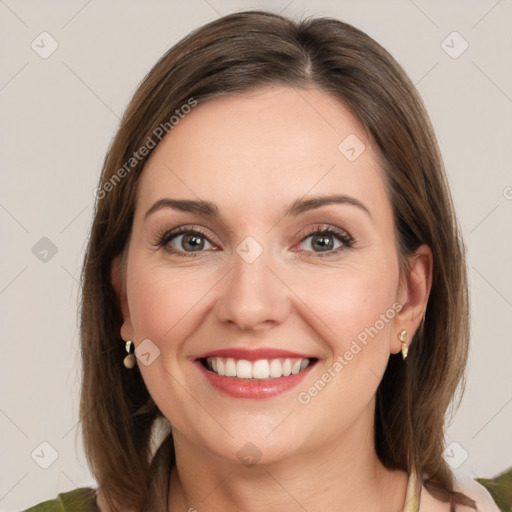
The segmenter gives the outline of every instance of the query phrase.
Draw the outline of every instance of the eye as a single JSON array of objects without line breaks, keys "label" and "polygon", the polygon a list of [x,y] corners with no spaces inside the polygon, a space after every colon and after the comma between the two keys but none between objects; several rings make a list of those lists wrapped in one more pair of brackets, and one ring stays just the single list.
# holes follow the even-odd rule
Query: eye
[{"label": "eye", "polygon": [[204,232],[197,228],[192,229],[188,226],[182,226],[182,227],[167,231],[161,234],[157,235],[154,245],[163,248],[169,252],[179,256],[192,257],[197,255],[192,253],[199,253],[205,250],[215,250],[218,248],[211,243]]},{"label": "eye", "polygon": [[308,235],[301,240],[301,246],[304,247],[306,252],[313,251],[315,255],[320,257],[335,254],[341,251],[345,250],[354,246],[354,239],[346,232],[340,229],[330,226],[326,227],[320,226],[314,226],[311,230]]},{"label": "eye", "polygon": [[[175,255],[185,257],[196,257],[207,250],[218,251],[219,247],[212,243],[207,235],[200,229],[196,227],[186,226],[182,226],[177,228],[163,231],[162,233],[157,234],[153,245]],[[350,248],[354,246],[355,242],[353,238],[345,231],[331,226],[320,225],[312,227],[306,236],[302,238],[299,246],[301,247],[300,252],[311,253],[312,256],[321,257],[333,255]]]}]

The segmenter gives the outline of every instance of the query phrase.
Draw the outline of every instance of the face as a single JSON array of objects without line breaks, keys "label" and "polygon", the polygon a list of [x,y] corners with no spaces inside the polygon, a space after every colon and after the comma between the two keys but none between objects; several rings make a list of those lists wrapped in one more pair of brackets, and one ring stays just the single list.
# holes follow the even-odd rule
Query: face
[{"label": "face", "polygon": [[392,212],[372,144],[358,122],[339,101],[320,91],[271,86],[239,96],[221,97],[197,106],[157,145],[140,178],[132,231],[121,276],[125,289],[120,298],[124,317],[121,336],[136,343],[139,367],[151,396],[172,424],[176,438],[214,456],[239,462],[248,456],[266,463],[331,446],[342,437],[356,441],[372,427],[375,393],[391,354],[401,348],[396,334],[406,327],[398,311],[407,300],[407,292],[400,278]]}]

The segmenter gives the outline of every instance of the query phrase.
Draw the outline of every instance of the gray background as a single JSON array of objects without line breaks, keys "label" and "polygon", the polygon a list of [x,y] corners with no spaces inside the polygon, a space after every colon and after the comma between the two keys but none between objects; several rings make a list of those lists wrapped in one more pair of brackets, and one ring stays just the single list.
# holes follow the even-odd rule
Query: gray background
[{"label": "gray background", "polygon": [[[0,278],[1,343],[0,370],[0,511],[15,511],[79,486],[94,484],[84,459],[77,421],[79,381],[77,310],[78,277],[92,212],[93,195],[104,155],[126,105],[142,77],[170,46],[192,29],[223,14],[249,8],[265,8],[295,16],[313,14],[333,16],[361,28],[391,52],[409,74],[424,99],[438,137],[468,251],[472,307],[472,340],[468,384],[459,410],[447,431],[447,459],[461,479],[494,475],[512,465],[512,383],[510,373],[512,357],[511,329],[512,325],[512,143],[512,0],[452,1],[401,0],[391,1],[292,1],[260,2],[216,0],[166,1],[34,1],[0,0],[1,68],[0,76],[1,140],[2,144],[0,202],[2,264]],[[45,58],[39,56],[51,50],[52,41],[45,31],[59,44],[55,52]]]}]

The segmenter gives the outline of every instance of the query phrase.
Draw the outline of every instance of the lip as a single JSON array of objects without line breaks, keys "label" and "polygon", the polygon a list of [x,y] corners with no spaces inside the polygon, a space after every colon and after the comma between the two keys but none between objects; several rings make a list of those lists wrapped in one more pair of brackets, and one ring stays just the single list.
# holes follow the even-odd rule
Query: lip
[{"label": "lip", "polygon": [[196,357],[195,359],[205,359],[209,357],[221,357],[239,359],[244,359],[250,361],[255,361],[263,359],[294,358],[309,359],[313,359],[314,356],[291,351],[272,348],[266,348],[250,349],[239,347],[241,348],[228,348],[210,351]]},{"label": "lip", "polygon": [[[275,349],[259,349],[253,350],[240,348],[238,349],[223,349],[209,352],[201,355],[194,362],[203,376],[212,387],[224,394],[234,398],[251,399],[259,400],[275,397],[298,386],[307,376],[318,359],[294,352]],[[246,379],[222,376],[207,369],[202,361],[208,357],[231,357],[235,359],[243,359],[254,361],[261,359],[286,358],[299,358],[312,360],[308,367],[296,374],[292,374],[286,377],[263,379]]]}]

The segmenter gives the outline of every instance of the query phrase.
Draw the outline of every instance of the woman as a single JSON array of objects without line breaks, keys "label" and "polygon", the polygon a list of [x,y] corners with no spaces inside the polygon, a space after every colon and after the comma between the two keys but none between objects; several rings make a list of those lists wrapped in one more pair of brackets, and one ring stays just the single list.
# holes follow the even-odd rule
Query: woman
[{"label": "woman", "polygon": [[[463,246],[435,136],[418,94],[396,61],[368,35],[340,21],[323,17],[296,22],[274,14],[253,11],[228,15],[193,32],[164,55],[143,81],[130,104],[106,158],[97,196],[97,206],[82,275],[81,335],[83,364],[81,419],[87,456],[100,490],[82,489],[61,496],[64,510],[139,511],[247,510],[428,511],[478,510],[474,499],[454,490],[453,476],[442,456],[445,413],[459,385],[463,385],[469,338],[467,280]],[[48,510],[63,510],[53,501]]]}]

